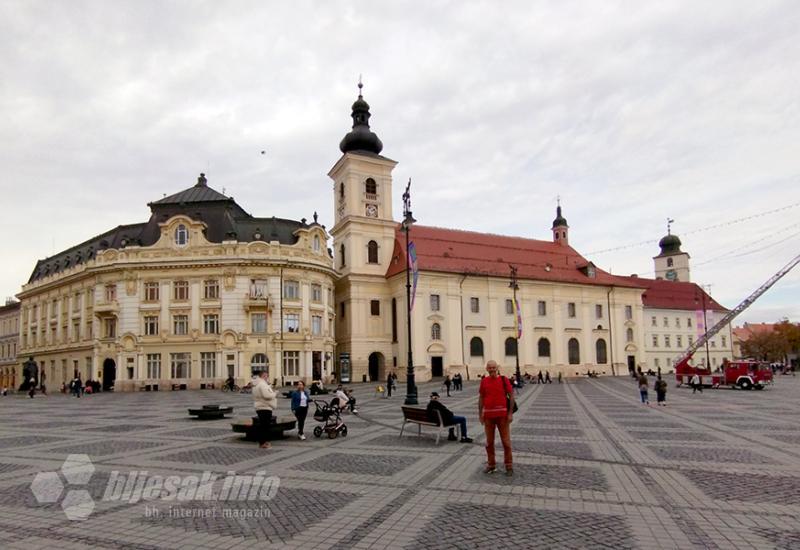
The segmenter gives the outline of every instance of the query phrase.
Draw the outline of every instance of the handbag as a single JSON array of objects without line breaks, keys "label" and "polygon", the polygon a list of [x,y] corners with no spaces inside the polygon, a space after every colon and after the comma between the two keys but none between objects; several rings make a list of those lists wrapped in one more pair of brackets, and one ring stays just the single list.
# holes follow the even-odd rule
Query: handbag
[{"label": "handbag", "polygon": [[[515,399],[513,402],[513,407],[512,409],[511,402],[511,396],[507,391],[506,394],[507,410],[511,410],[512,413],[516,413],[518,411],[518,407]],[[510,384],[510,381],[504,376],[503,375],[504,383],[507,382]]]}]

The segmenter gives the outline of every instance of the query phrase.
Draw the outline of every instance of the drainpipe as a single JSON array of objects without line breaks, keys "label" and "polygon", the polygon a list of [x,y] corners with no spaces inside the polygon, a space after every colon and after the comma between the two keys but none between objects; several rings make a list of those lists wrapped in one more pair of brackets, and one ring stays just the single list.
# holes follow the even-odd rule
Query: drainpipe
[{"label": "drainpipe", "polygon": [[284,384],[282,364],[283,352],[283,318],[284,314],[283,305],[283,286],[284,282],[283,277],[283,267],[280,268],[280,287],[279,291],[280,301],[280,317],[279,321],[280,331],[280,352],[278,364],[275,369],[279,369],[281,378],[281,386],[285,385]]},{"label": "drainpipe", "polygon": [[463,290],[462,286],[464,282],[468,275],[467,273],[464,273],[459,284],[460,312],[460,322],[461,340],[462,344],[461,349],[462,360],[462,364],[465,365],[467,377],[468,382],[470,379],[468,367],[465,361],[465,340],[463,306]]}]

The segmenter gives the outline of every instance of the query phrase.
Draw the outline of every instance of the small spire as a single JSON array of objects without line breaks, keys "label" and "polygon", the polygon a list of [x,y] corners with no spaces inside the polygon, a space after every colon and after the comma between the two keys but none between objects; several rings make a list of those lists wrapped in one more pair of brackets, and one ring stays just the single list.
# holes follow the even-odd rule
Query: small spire
[{"label": "small spire", "polygon": [[359,80],[357,86],[359,90],[359,98],[362,98],[362,89],[363,87],[362,76],[363,75],[359,74]]},{"label": "small spire", "polygon": [[557,206],[560,207],[560,195],[557,195]]},{"label": "small spire", "polygon": [[667,231],[669,236],[671,233],[671,224],[674,223],[675,220],[670,218],[667,218]]}]

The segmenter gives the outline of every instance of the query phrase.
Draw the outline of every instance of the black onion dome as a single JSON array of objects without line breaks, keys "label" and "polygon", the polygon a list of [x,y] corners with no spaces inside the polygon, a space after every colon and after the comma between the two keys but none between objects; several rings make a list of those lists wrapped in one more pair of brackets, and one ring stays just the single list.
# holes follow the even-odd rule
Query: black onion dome
[{"label": "black onion dome", "polygon": [[554,229],[557,227],[568,227],[567,221],[562,215],[562,211],[560,205],[557,208],[557,215],[553,222],[552,228]]},{"label": "black onion dome", "polygon": [[355,151],[363,151],[378,154],[382,151],[383,145],[381,141],[374,132],[370,131],[369,124],[370,113],[368,104],[364,99],[360,92],[358,98],[352,105],[352,113],[353,123],[352,130],[344,137],[340,143],[340,150],[344,153]]},{"label": "black onion dome", "polygon": [[659,242],[659,246],[661,249],[661,255],[665,255],[672,254],[681,253],[680,248],[682,244],[680,240],[677,236],[672,234],[667,234],[669,235],[663,237]]}]

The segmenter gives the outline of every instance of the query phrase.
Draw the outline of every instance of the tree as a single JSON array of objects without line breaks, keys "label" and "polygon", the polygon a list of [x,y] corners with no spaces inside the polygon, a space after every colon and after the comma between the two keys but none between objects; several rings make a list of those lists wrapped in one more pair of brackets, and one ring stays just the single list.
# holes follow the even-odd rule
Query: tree
[{"label": "tree", "polygon": [[747,340],[742,343],[741,348],[743,356],[773,362],[786,362],[788,354],[797,353],[800,348],[800,325],[791,323],[786,319],[772,325],[772,330],[768,331],[751,332]]}]

